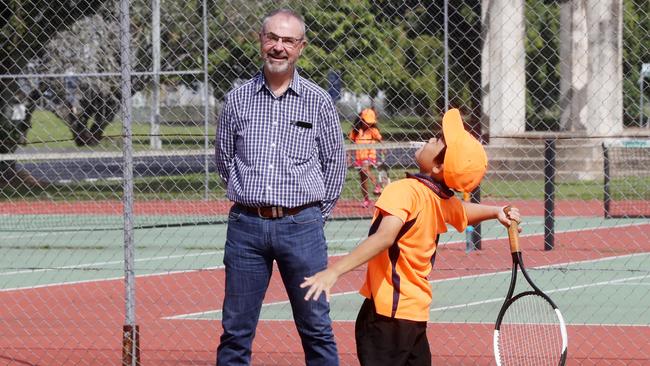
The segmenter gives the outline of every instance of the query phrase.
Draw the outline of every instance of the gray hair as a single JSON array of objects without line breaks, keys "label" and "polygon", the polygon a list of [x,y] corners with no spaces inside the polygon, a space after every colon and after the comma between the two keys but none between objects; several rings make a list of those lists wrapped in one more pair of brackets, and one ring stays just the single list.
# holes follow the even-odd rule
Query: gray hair
[{"label": "gray hair", "polygon": [[298,13],[291,9],[287,8],[281,8],[272,11],[265,15],[262,20],[262,26],[261,30],[264,31],[269,19],[275,15],[282,14],[297,19],[301,24],[302,28],[303,38],[306,38],[306,28],[304,19],[301,14]]}]

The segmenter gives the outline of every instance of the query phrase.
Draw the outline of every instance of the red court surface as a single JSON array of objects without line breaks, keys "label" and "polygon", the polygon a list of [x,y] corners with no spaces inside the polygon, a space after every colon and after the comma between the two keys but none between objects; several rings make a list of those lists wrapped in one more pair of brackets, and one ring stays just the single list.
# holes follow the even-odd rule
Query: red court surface
[{"label": "red court surface", "polygon": [[[125,317],[123,280],[106,280],[0,292],[0,365],[118,365],[121,358],[122,327]],[[213,365],[221,324],[215,320],[173,320],[164,318],[219,309],[223,298],[223,269],[198,271],[137,277],[136,283],[136,318],[141,330],[142,365]],[[627,254],[650,252],[650,243],[646,240],[630,245],[624,238],[645,238],[650,228],[650,223],[628,227],[557,233],[555,250],[548,252],[541,250],[542,235],[523,236],[521,242],[528,267],[595,259]],[[569,325],[569,365],[650,365],[650,326],[621,326],[615,325]],[[428,329],[434,365],[492,365],[492,324],[430,324]],[[511,268],[509,251],[505,242],[484,240],[482,251],[467,256],[461,248],[450,245],[439,253],[431,279],[453,278],[475,274],[499,272]],[[291,320],[260,321],[254,345],[253,365],[304,365],[300,343]],[[46,203],[30,205],[12,205],[14,213],[58,212],[63,209],[79,213],[106,213],[121,209],[117,203],[107,206],[100,203],[79,207],[68,204],[58,206]],[[357,365],[353,335],[353,321],[334,323],[342,365]],[[361,283],[363,268],[346,274],[334,289],[335,293],[356,291]],[[581,208],[574,202],[558,204],[557,212],[575,215],[576,210],[586,216],[596,214],[600,208],[593,203]],[[287,300],[276,270],[265,301],[269,303]],[[539,215],[541,204],[519,202],[523,215]],[[136,206],[137,210],[161,212],[156,203]],[[183,206],[167,204],[167,212],[185,212]],[[596,242],[607,243],[607,247],[592,249]],[[205,206],[192,206],[191,212],[195,213]],[[221,205],[221,213],[229,205]]]}]

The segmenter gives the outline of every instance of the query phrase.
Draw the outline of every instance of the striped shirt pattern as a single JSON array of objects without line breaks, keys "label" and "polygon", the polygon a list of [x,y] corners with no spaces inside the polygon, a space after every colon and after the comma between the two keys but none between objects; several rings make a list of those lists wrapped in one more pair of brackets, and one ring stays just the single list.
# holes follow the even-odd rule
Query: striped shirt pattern
[{"label": "striped shirt pattern", "polygon": [[271,206],[295,207],[314,202],[320,202],[323,217],[329,216],[340,194],[345,179],[346,165],[342,131],[337,112],[330,96],[320,87],[308,80],[301,78],[296,70],[287,92],[276,98],[266,85],[263,73],[259,73],[250,80],[226,94],[224,105],[218,119],[215,153],[217,170],[227,186],[227,196],[231,201],[252,207]]}]

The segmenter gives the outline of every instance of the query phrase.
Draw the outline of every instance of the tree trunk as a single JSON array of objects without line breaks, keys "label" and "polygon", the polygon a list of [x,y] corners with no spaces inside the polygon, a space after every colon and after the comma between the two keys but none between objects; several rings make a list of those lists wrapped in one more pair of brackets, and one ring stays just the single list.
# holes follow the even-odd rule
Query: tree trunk
[{"label": "tree trunk", "polygon": [[[80,18],[95,13],[100,6],[108,6],[104,0],[30,0],[17,2],[0,2],[0,14],[2,14],[2,23],[0,23],[0,45],[0,75],[19,75],[28,61],[38,53],[59,30],[66,28]],[[10,119],[7,109],[19,90],[16,79],[0,79],[0,155],[11,154],[17,150],[20,132],[17,127]],[[15,160],[0,160],[0,187],[5,186],[40,184],[28,172],[18,169]],[[13,28],[17,24],[30,24],[25,28]]]}]

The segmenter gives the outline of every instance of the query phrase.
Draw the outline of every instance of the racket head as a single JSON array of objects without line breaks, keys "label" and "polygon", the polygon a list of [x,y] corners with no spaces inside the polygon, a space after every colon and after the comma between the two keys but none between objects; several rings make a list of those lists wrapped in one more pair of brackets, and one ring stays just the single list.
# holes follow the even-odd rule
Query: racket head
[{"label": "racket head", "polygon": [[524,365],[565,365],[568,340],[565,322],[561,313],[547,295],[534,291],[527,291],[517,295],[505,303],[498,316],[494,332],[493,345],[497,366]]}]

